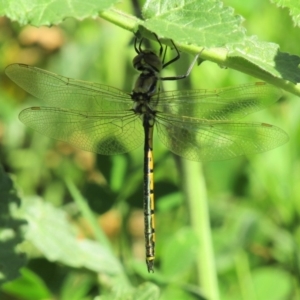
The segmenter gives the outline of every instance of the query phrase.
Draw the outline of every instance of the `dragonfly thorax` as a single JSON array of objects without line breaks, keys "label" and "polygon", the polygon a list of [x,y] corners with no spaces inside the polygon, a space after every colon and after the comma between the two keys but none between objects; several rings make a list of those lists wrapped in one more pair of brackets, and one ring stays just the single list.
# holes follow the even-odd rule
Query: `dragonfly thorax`
[{"label": "dragonfly thorax", "polygon": [[135,84],[132,92],[131,97],[134,102],[133,110],[136,114],[140,116],[143,122],[144,126],[148,127],[148,126],[152,127],[154,125],[155,115],[156,111],[151,102],[152,97],[156,94],[157,90],[157,85],[159,78],[159,72],[162,70],[163,66],[161,59],[153,51],[149,50],[141,50],[136,48],[137,54],[133,60],[133,65],[135,69],[141,72]]},{"label": "dragonfly thorax", "polygon": [[148,123],[151,127],[153,124],[153,122],[149,120],[153,120],[155,115],[155,107],[151,103],[151,98],[155,95],[158,78],[154,75],[146,74],[141,73],[136,82],[133,90],[131,94],[131,97],[134,102],[133,111],[138,115],[140,115],[144,122]]},{"label": "dragonfly thorax", "polygon": [[151,103],[151,99],[156,90],[156,86],[157,78],[155,82],[147,82],[146,80],[146,85],[144,86],[139,86],[138,83],[141,78],[140,79],[141,75],[138,80],[134,89],[131,94],[131,97],[134,102],[134,104],[133,109],[136,114],[142,115],[146,114],[150,115],[154,115],[155,113],[154,107],[152,107]]},{"label": "dragonfly thorax", "polygon": [[133,101],[134,99],[139,96],[134,96],[135,94],[139,95],[140,93],[143,97],[143,95],[147,95],[149,97],[156,93],[156,90],[158,78],[156,75],[151,74],[147,74],[141,73],[137,79],[132,92],[132,97]]}]

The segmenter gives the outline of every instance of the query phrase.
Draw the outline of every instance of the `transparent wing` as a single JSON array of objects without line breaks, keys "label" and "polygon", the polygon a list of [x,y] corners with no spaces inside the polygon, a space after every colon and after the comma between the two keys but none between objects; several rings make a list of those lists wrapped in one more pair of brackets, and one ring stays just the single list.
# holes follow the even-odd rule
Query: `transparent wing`
[{"label": "transparent wing", "polygon": [[215,120],[224,120],[239,119],[247,115],[260,110],[276,102],[282,95],[281,90],[271,85],[262,82],[257,83],[242,85],[239,86],[213,90],[195,90],[177,91],[163,92],[159,94],[158,104],[153,103],[157,110],[161,112],[204,119]]},{"label": "transparent wing", "polygon": [[72,109],[80,111],[87,111],[91,112],[98,111],[129,110],[133,104],[130,95],[112,87],[95,83],[87,82],[73,79],[54,74],[44,70],[23,64],[11,64],[5,70],[7,76],[27,92],[36,97],[45,101],[50,107],[58,107],[68,109]]},{"label": "transparent wing", "polygon": [[199,161],[225,160],[244,155],[248,155],[267,151],[286,143],[288,140],[288,136],[284,131],[277,127],[264,123],[244,123],[221,121],[217,121],[203,120],[189,117],[162,114],[157,115],[156,124],[160,140],[168,149],[178,155],[190,160]]},{"label": "transparent wing", "polygon": [[45,107],[32,107],[22,111],[19,116],[20,120],[25,124],[40,133],[55,139],[67,142],[79,148],[84,150],[106,155],[125,153],[138,147],[143,143],[144,135],[142,124],[140,119],[132,112],[114,113],[81,112],[57,108]]}]

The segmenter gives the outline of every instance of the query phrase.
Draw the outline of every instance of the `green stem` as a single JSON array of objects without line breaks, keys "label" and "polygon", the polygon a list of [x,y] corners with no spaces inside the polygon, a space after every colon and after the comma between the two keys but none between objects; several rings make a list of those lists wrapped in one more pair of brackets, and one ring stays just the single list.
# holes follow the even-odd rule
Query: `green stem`
[{"label": "green stem", "polygon": [[132,32],[136,32],[138,30],[138,26],[140,22],[144,22],[143,21],[137,18],[132,15],[127,14],[119,10],[115,9],[111,9],[102,12],[98,15],[102,18],[124,29]]},{"label": "green stem", "polygon": [[202,170],[202,165],[198,163],[185,160],[181,160],[181,164],[183,183],[183,190],[185,198],[189,205],[191,225],[198,238],[200,244],[196,262],[198,271],[199,285],[208,299],[213,300],[219,300],[219,295],[217,278],[212,241],[209,214],[205,181]]}]

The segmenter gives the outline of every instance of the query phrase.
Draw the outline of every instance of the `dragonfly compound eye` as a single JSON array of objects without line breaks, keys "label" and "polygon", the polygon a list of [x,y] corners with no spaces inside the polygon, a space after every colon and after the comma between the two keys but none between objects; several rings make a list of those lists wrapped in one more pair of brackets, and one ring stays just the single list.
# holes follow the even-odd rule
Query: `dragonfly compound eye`
[{"label": "dragonfly compound eye", "polygon": [[162,63],[160,58],[152,51],[148,50],[145,50],[141,52],[133,59],[133,67],[139,71],[145,71],[145,70],[149,71],[153,73],[156,72],[160,72],[162,68]]}]

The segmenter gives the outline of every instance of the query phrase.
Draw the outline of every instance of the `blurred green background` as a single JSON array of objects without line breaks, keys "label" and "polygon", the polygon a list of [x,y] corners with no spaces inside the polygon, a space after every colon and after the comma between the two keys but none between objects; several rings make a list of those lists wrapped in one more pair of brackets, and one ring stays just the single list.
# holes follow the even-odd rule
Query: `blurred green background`
[{"label": "blurred green background", "polygon": [[[151,277],[146,272],[144,254],[142,186],[143,147],[125,155],[106,157],[82,151],[64,143],[52,140],[25,127],[18,119],[18,114],[22,109],[39,104],[39,100],[33,98],[9,80],[4,73],[5,66],[12,63],[24,63],[42,68],[68,77],[106,84],[130,92],[137,74],[130,65],[134,55],[133,34],[100,19],[79,21],[68,19],[58,26],[37,28],[29,26],[22,27],[6,18],[0,18],[0,73],[1,78],[0,123],[0,160],[6,172],[12,175],[21,200],[34,206],[41,201],[67,213],[68,219],[78,239],[95,239],[95,234],[85,216],[78,207],[66,186],[65,177],[69,178],[87,200],[92,213],[110,241],[114,255],[119,258],[132,285],[136,286],[147,280],[154,280],[162,289],[162,299],[200,299],[201,288],[196,285],[195,255],[202,245],[193,240],[193,234],[189,226],[189,213],[181,189],[182,176],[178,168],[177,158],[163,147],[156,137],[154,146],[157,249],[157,272]],[[205,178],[212,231],[213,242],[221,299],[300,299],[299,251],[300,235],[299,225],[300,207],[300,100],[295,96],[285,93],[283,99],[268,109],[243,119],[273,124],[285,130],[290,136],[289,143],[272,151],[251,157],[238,158],[230,161],[196,164],[203,173]],[[46,257],[45,253],[28,242],[20,248],[27,253],[28,260],[20,278],[4,287],[0,293],[0,299],[92,299],[106,289],[105,277],[86,265],[81,266],[69,265],[61,259]],[[299,28],[294,28],[287,9],[280,9],[266,1],[256,0],[250,1],[226,0],[224,4],[234,7],[236,14],[241,14],[245,19],[244,25],[249,35],[257,35],[261,40],[278,43],[282,51],[300,56],[299,40]],[[233,70],[226,69],[209,62],[205,62],[193,70],[189,81],[193,88],[217,88],[258,81],[249,76]],[[192,58],[182,54],[182,59],[163,73],[167,76],[184,73]],[[172,82],[165,85],[166,90],[183,88],[187,82]],[[82,291],[75,296],[74,286],[80,286]],[[119,8],[131,12],[131,7],[126,4]],[[52,224],[54,232],[57,224],[54,217]],[[162,278],[164,273],[169,279],[167,284]],[[176,260],[181,262],[174,267]],[[180,256],[173,257],[178,251]]]}]

